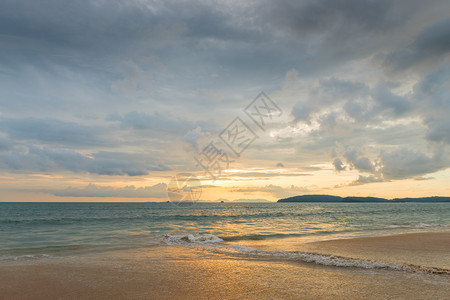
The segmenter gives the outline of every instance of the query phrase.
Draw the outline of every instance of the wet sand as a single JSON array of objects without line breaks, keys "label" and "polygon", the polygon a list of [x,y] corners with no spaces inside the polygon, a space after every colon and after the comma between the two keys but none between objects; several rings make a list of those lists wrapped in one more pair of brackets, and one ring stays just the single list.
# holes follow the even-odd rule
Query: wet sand
[{"label": "wet sand", "polygon": [[393,264],[400,264],[433,267],[437,268],[450,269],[450,232],[437,232],[433,233],[415,233],[385,236],[342,239],[313,242],[309,242],[299,241],[298,239],[272,240],[257,242],[245,242],[246,245],[260,249],[271,250],[301,251],[328,254],[361,259],[378,261]]},{"label": "wet sand", "polygon": [[399,263],[450,269],[450,233],[416,233],[409,234],[369,238],[363,238],[339,240],[325,241],[306,244],[305,249],[327,253],[332,253],[338,255],[349,255],[353,257],[378,260],[390,263]]},{"label": "wet sand", "polygon": [[[447,299],[450,289],[449,276],[406,272],[401,271],[365,269],[323,266],[312,263],[295,262],[264,258],[233,257],[204,250],[179,246],[169,246],[92,254],[75,257],[56,258],[25,262],[4,264],[0,266],[0,299],[7,299],[164,299],[350,299]],[[439,251],[448,249],[448,234],[407,235],[388,237],[320,242],[306,246],[335,251],[365,251],[369,249],[375,253],[389,249],[397,251],[415,251],[420,248],[425,251]]]}]

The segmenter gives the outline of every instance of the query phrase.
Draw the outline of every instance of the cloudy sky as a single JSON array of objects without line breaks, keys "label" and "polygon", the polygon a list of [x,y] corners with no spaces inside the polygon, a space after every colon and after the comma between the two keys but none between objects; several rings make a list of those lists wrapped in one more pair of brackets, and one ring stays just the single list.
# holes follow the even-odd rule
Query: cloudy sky
[{"label": "cloudy sky", "polygon": [[[194,173],[203,185],[202,200],[272,199],[302,194],[321,194],[396,197],[441,195],[450,197],[450,7],[447,1],[355,1],[351,0],[257,1],[156,1],[137,0],[39,1],[1,0],[0,5],[0,201],[167,201],[166,187],[176,173]],[[205,172],[205,159],[213,157],[214,161]],[[241,136],[233,136],[235,127]]]}]

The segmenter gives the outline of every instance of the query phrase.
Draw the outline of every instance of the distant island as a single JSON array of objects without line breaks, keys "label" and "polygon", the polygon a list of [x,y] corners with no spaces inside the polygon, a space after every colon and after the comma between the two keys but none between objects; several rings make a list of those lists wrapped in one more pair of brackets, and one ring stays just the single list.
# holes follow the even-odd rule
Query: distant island
[{"label": "distant island", "polygon": [[278,200],[277,202],[320,202],[349,203],[381,203],[379,202],[387,203],[391,203],[395,202],[399,203],[406,202],[450,202],[450,197],[440,197],[436,196],[430,197],[408,198],[399,198],[389,199],[373,197],[354,197],[352,196],[348,197],[344,197],[328,195],[300,195],[286,198]]}]

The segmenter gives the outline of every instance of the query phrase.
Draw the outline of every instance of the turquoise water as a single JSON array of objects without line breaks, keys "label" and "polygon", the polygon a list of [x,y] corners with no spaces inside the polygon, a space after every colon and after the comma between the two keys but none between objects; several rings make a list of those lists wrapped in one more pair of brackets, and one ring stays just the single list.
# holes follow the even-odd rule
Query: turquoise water
[{"label": "turquoise water", "polygon": [[412,232],[442,231],[450,229],[450,203],[318,203],[197,203],[191,206],[179,207],[170,203],[0,203],[0,261],[6,261],[68,255],[88,252],[147,247],[156,247],[165,242],[184,238],[194,242],[207,242],[215,239],[227,241],[258,240],[291,237],[308,237],[313,239],[379,235]]}]

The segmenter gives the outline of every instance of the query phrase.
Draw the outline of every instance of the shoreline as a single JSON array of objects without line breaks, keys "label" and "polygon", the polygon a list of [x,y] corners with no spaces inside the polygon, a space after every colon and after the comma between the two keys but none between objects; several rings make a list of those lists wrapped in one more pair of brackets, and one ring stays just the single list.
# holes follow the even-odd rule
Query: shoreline
[{"label": "shoreline", "polygon": [[[339,267],[262,257],[231,256],[221,253],[183,246],[164,246],[146,249],[134,249],[30,261],[12,264],[0,265],[0,289],[5,299],[26,299],[91,298],[106,299],[110,298],[161,299],[186,298],[207,299],[235,299],[282,298],[286,299],[305,298],[414,298],[422,299],[433,298],[444,298],[450,286],[447,275],[441,275],[372,269],[368,270],[350,267]],[[344,251],[348,254],[352,251],[355,256],[359,253],[367,254],[366,250],[370,248],[375,252],[386,253],[403,252],[405,246],[415,244],[419,245],[409,251],[424,253],[423,249],[435,254],[450,247],[450,232],[443,233],[417,233],[376,237],[333,240],[298,244],[295,251],[314,250],[331,251],[335,252]],[[429,246],[430,241],[440,241]],[[265,247],[272,247],[276,245],[269,243]]]},{"label": "shoreline", "polygon": [[340,239],[307,243],[305,247],[307,251],[320,251],[328,254],[348,256],[361,259],[380,261],[390,264],[398,264],[415,266],[420,267],[441,269],[450,271],[450,235],[450,231],[445,232],[411,233],[371,237],[365,237],[349,239]]},{"label": "shoreline", "polygon": [[440,231],[436,232],[404,233],[378,236],[362,237],[354,237],[324,240],[318,241],[304,241],[300,239],[289,238],[276,240],[254,241],[248,241],[240,243],[243,245],[267,251],[280,251],[314,253],[347,258],[369,261],[373,261],[393,265],[408,265],[420,267],[450,270],[450,235],[450,231]]}]

